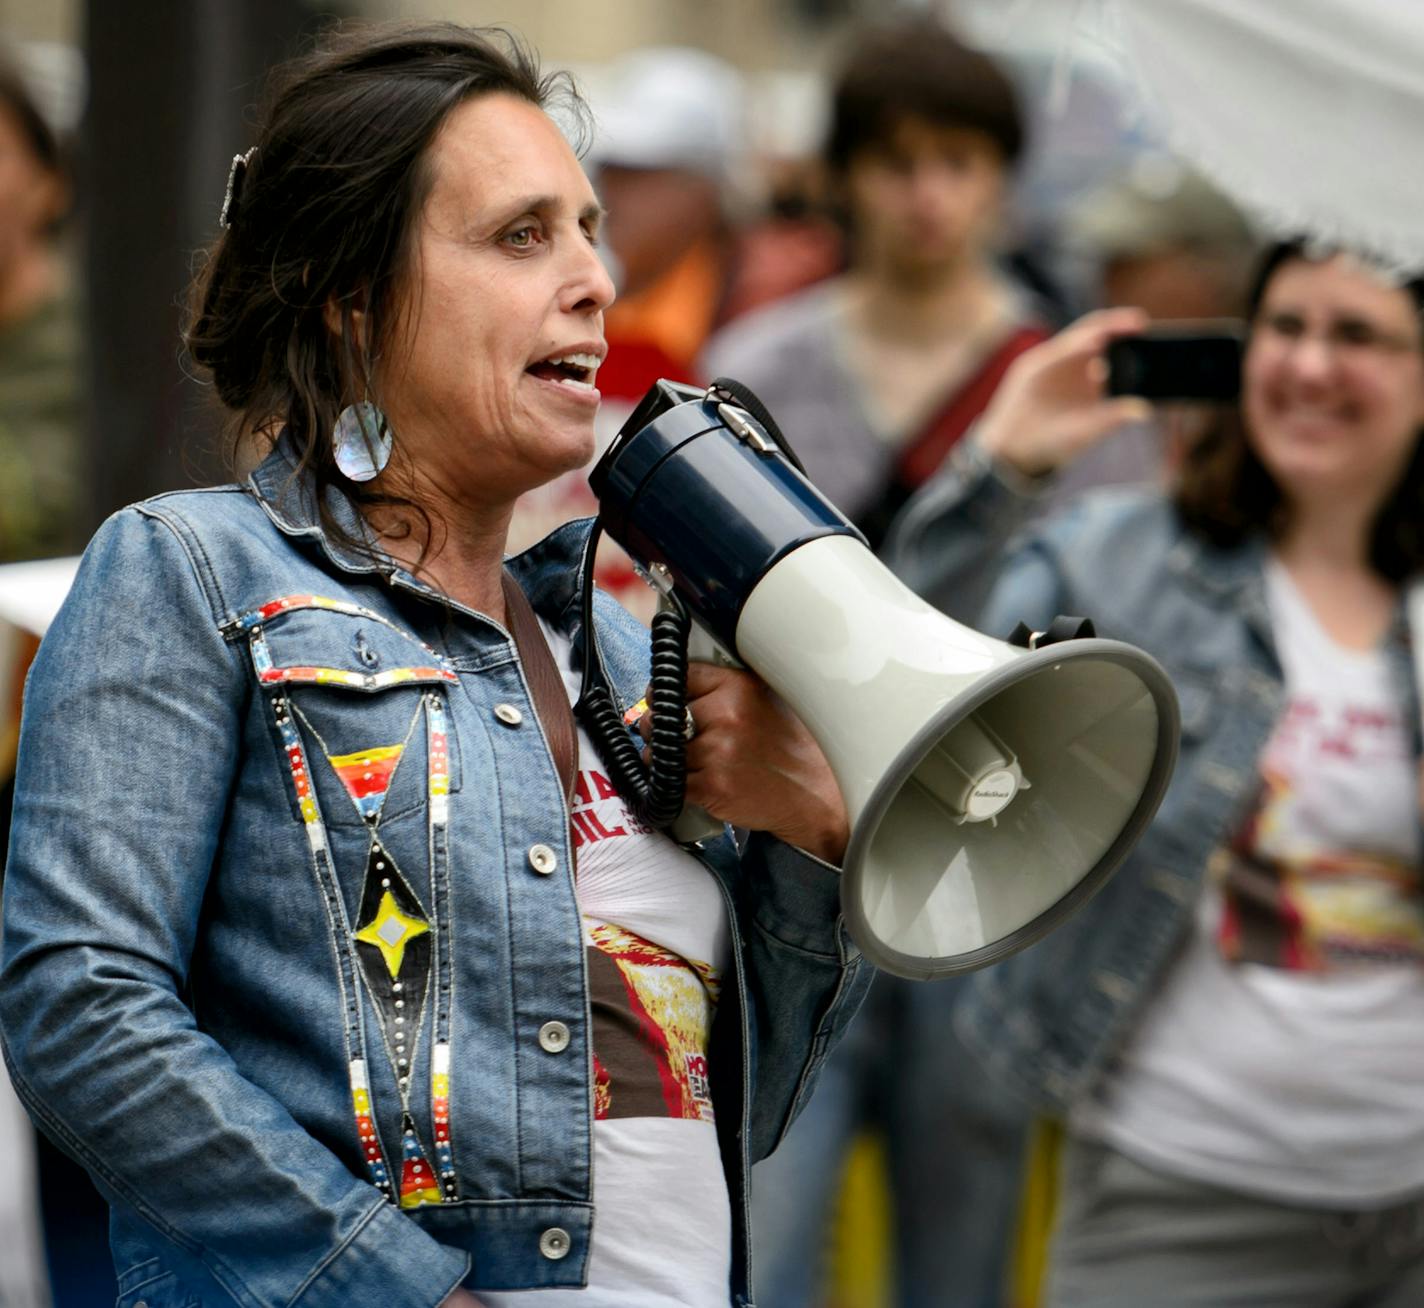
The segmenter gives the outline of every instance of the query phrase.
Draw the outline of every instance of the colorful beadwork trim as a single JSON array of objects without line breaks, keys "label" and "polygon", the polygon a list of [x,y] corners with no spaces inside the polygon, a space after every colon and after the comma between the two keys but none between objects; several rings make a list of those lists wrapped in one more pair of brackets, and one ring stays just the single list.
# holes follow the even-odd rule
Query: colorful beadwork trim
[{"label": "colorful beadwork trim", "polygon": [[389,1173],[374,1122],[365,1060],[358,1058],[351,1061],[349,1071],[358,1135],[372,1182],[388,1199],[393,1197]]},{"label": "colorful beadwork trim", "polygon": [[430,820],[433,826],[444,827],[448,820],[448,798],[450,790],[448,739],[446,729],[444,708],[439,695],[431,694],[427,700],[429,719],[429,754],[428,775]]},{"label": "colorful beadwork trim", "polygon": [[431,924],[419,900],[392,857],[372,831],[355,939],[358,943],[358,956],[390,1047],[391,1061],[404,1097],[421,1027],[433,961]]},{"label": "colorful beadwork trim", "polygon": [[386,890],[382,896],[376,913],[367,926],[354,934],[356,939],[375,948],[383,959],[392,981],[400,979],[407,945],[430,930],[430,923],[404,911],[399,907],[390,891]]},{"label": "colorful beadwork trim", "polygon": [[[449,949],[442,954],[438,928],[434,933],[436,986],[432,1031],[431,1076],[431,1102],[436,1161],[439,1172],[439,1183],[446,1202],[456,1202],[460,1197],[454,1162],[450,1120],[450,1010],[453,982]],[[429,813],[433,920],[449,913],[447,823],[450,782],[446,707],[442,693],[432,691],[426,695],[427,717]]]},{"label": "colorful beadwork trim", "polygon": [[420,1146],[412,1117],[407,1114],[403,1117],[402,1136],[402,1170],[399,1202],[401,1209],[412,1209],[431,1204],[441,1204],[444,1199],[434,1171]]},{"label": "colorful beadwork trim", "polygon": [[[429,993],[435,934],[417,896],[378,837],[380,808],[405,748],[407,742],[339,755],[324,753],[341,782],[370,823],[370,843],[359,918],[353,931],[356,960],[376,1009],[402,1106],[400,1176],[394,1186],[375,1125],[367,1062],[362,1055],[349,1059],[348,1071],[358,1140],[373,1184],[390,1201],[405,1209],[457,1200],[449,1117],[449,1045],[432,1043],[432,1112],[439,1172],[424,1153],[409,1106],[412,1071]],[[280,694],[272,702],[307,835],[319,869],[331,865],[328,846],[293,705]],[[421,697],[427,710],[433,705],[441,730],[429,733],[430,776],[448,774],[442,703],[434,695]],[[364,1049],[358,1017],[348,1035],[348,1050]],[[422,706],[417,706],[410,730],[418,723]]]},{"label": "colorful beadwork trim", "polygon": [[328,755],[328,760],[363,817],[368,818],[379,813],[404,750],[403,744],[375,747],[342,755]]},{"label": "colorful beadwork trim", "polygon": [[244,615],[238,621],[245,628],[270,619],[280,613],[295,609],[319,608],[357,616],[380,619],[378,615],[364,607],[347,602],[310,594],[294,594],[275,599]]},{"label": "colorful beadwork trim", "polygon": [[[265,682],[307,682],[315,684],[341,684],[368,690],[411,681],[458,681],[457,677],[434,648],[391,620],[365,606],[309,594],[295,594],[270,601],[224,624],[226,630],[236,629],[251,634],[253,656],[259,677]],[[284,613],[306,609],[318,609],[366,619],[384,626],[430,655],[430,664],[393,669],[381,674],[364,674],[342,669],[308,667],[276,668],[266,647],[261,624]]]},{"label": "colorful beadwork trim", "polygon": [[271,666],[259,672],[259,679],[265,684],[285,683],[326,685],[335,684],[362,690],[379,690],[395,685],[414,682],[426,683],[435,681],[458,682],[457,674],[447,669],[427,666],[397,668],[374,674],[366,674],[344,669],[298,666],[281,668]]},{"label": "colorful beadwork trim", "polygon": [[299,807],[308,839],[314,851],[326,850],[327,844],[325,830],[313,791],[307,759],[287,702],[279,698],[274,703],[274,714],[288,762]]},{"label": "colorful beadwork trim", "polygon": [[[449,1020],[443,999],[434,1016],[430,1061],[434,1166],[425,1151],[409,1104],[414,1071],[435,968],[449,963],[439,959],[439,932],[379,836],[380,813],[423,710],[427,720],[427,766],[433,878],[439,862],[436,839],[444,837],[450,787],[447,707],[440,692],[422,694],[404,742],[333,755],[294,702],[280,692],[271,700],[303,822],[320,869],[330,869],[330,850],[315,793],[301,728],[304,724],[368,826],[370,843],[357,921],[347,928],[356,966],[375,1011],[401,1102],[401,1151],[399,1177],[385,1159],[376,1125],[359,1006],[350,1009],[355,1026],[348,1033],[349,1075],[358,1138],[373,1184],[392,1202],[404,1209],[459,1201],[451,1135]],[[364,687],[414,679],[411,674],[428,673],[441,680],[458,680],[442,668],[397,669],[377,677],[326,669],[273,669],[261,628],[254,622],[250,631],[253,659],[263,681],[329,680]],[[354,609],[334,602],[319,607]],[[438,901],[441,892],[436,881],[431,884]]]},{"label": "colorful beadwork trim", "polygon": [[458,1199],[458,1193],[450,1134],[449,1092],[450,1047],[446,1042],[434,1046],[432,1054],[432,1115],[434,1124],[435,1144],[441,1187],[446,1201]]},{"label": "colorful beadwork trim", "polygon": [[[380,614],[364,606],[311,594],[294,594],[270,601],[236,618],[236,625],[243,630],[247,630],[282,613],[295,610],[320,609],[373,620],[387,626],[412,640],[417,639]],[[423,648],[430,649],[424,642],[417,641]]]}]

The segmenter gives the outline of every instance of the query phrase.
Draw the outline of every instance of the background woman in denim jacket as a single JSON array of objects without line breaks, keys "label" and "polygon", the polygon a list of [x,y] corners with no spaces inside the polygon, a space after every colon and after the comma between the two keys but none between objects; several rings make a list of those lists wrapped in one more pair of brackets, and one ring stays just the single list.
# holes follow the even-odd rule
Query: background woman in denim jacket
[{"label": "background woman in denim jacket", "polygon": [[908,511],[890,548],[901,573],[932,598],[981,585],[989,594],[980,626],[1003,635],[1021,618],[1040,628],[1056,613],[1090,614],[1104,633],[1136,641],[1165,663],[1182,696],[1184,737],[1179,770],[1151,831],[1112,882],[1063,931],[973,981],[960,1024],[990,1072],[1068,1126],[1049,1297],[1052,1305],[1409,1305],[1424,1301],[1424,907],[1420,881],[1418,710],[1401,595],[1424,563],[1424,417],[1423,282],[1401,285],[1346,254],[1314,254],[1288,244],[1270,251],[1255,286],[1240,408],[1185,457],[1175,493],[1116,492],[1086,499],[999,550],[1005,532],[1028,516],[1038,479],[1092,443],[1142,402],[1103,398],[1105,344],[1145,325],[1135,310],[1092,314],[1017,363],[967,451]]},{"label": "background woman in denim jacket", "polygon": [[[423,1308],[438,1304],[745,1305],[746,1171],[784,1132],[861,990],[861,967],[836,913],[846,814],[823,758],[801,726],[751,677],[700,667],[692,675],[688,799],[753,832],[740,856],[729,838],[683,851],[630,813],[583,740],[569,810],[555,760],[560,714],[536,716],[529,651],[509,638],[526,595],[567,682],[581,647],[578,564],[588,524],[573,524],[504,565],[503,536],[517,495],[589,460],[610,283],[595,249],[601,211],[572,151],[544,108],[553,86],[514,43],[454,27],[365,31],[289,70],[275,89],[255,151],[235,164],[220,239],[203,274],[189,347],[233,415],[234,438],[261,462],[244,485],[160,497],[117,514],[98,534],[34,668],[26,710],[8,880],[0,1017],[17,1086],[39,1123],[87,1165],[110,1200],[121,1308],[202,1305]],[[646,632],[601,601],[597,632],[624,703],[637,701],[647,680]]]}]

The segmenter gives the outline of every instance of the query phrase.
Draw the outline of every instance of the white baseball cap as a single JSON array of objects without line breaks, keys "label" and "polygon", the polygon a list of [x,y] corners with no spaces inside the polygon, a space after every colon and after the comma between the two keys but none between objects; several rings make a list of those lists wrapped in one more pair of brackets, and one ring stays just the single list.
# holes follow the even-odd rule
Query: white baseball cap
[{"label": "white baseball cap", "polygon": [[594,138],[587,160],[592,168],[610,165],[644,169],[688,169],[725,182],[745,147],[743,80],[735,68],[716,56],[689,47],[648,47],[623,56],[597,78],[598,88],[593,91]]}]

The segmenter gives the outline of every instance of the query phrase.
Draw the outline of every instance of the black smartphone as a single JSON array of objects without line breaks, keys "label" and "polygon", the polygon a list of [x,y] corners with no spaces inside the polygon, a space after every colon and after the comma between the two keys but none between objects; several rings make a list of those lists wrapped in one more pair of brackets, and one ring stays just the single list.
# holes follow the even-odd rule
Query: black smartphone
[{"label": "black smartphone", "polygon": [[1141,334],[1116,339],[1107,346],[1108,394],[1115,396],[1137,396],[1153,400],[1228,403],[1238,399],[1245,326],[1234,319],[1163,324]]}]

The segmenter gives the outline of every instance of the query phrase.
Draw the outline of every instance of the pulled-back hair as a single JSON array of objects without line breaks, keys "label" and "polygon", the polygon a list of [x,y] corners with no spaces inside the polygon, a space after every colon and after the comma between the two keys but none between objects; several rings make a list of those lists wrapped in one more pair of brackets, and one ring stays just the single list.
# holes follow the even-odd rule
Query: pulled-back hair
[{"label": "pulled-back hair", "polygon": [[1010,80],[990,57],[963,44],[937,20],[917,16],[859,32],[852,51],[835,75],[825,159],[832,171],[842,175],[859,151],[885,145],[902,120],[917,117],[935,126],[973,128],[996,142],[1006,164],[1015,163],[1024,143],[1024,126],[1016,94]]},{"label": "pulled-back hair", "polygon": [[[1214,544],[1232,548],[1261,531],[1276,539],[1287,528],[1287,508],[1280,488],[1250,446],[1239,408],[1222,415],[1185,452],[1174,495],[1177,510],[1189,527]],[[1403,474],[1376,516],[1371,533],[1369,556],[1371,566],[1384,578],[1397,583],[1424,571],[1424,432],[1420,432]],[[1318,261],[1337,251],[1318,251],[1299,240],[1275,244],[1264,253],[1248,293],[1248,313],[1253,322],[1272,278],[1284,264],[1303,259]],[[1424,278],[1415,278],[1401,287],[1412,299],[1417,313],[1424,322]]]},{"label": "pulled-back hair", "polygon": [[541,74],[532,51],[504,30],[399,23],[332,33],[315,52],[277,69],[269,85],[255,149],[227,207],[228,226],[211,249],[194,289],[192,317],[184,339],[192,360],[210,375],[217,394],[229,411],[230,457],[254,439],[268,443],[283,429],[299,458],[297,475],[311,480],[324,528],[346,546],[365,552],[365,542],[351,538],[328,513],[326,488],[336,483],[356,504],[413,504],[344,480],[335,465],[330,433],[343,406],[368,398],[380,402],[372,387],[373,365],[396,330],[401,291],[411,274],[417,224],[433,180],[426,163],[429,147],[452,110],[473,97],[502,92],[546,109],[559,96],[581,117],[577,94],[564,76]]}]

